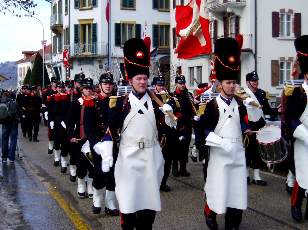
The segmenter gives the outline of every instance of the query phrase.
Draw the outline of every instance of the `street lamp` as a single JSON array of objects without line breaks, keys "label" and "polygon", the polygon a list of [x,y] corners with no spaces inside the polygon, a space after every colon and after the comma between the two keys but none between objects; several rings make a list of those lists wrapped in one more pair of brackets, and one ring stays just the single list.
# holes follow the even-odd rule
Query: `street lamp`
[{"label": "street lamp", "polygon": [[45,58],[45,48],[46,40],[44,40],[44,26],[41,20],[38,18],[34,16],[30,15],[25,15],[26,17],[30,17],[35,19],[41,24],[42,28],[42,33],[43,31],[42,38],[42,53],[43,65],[42,72],[43,70],[42,74],[43,72],[42,78],[43,76],[43,89],[45,86],[45,75],[44,77],[45,73],[44,75],[45,70],[44,72],[45,68],[44,70]]}]

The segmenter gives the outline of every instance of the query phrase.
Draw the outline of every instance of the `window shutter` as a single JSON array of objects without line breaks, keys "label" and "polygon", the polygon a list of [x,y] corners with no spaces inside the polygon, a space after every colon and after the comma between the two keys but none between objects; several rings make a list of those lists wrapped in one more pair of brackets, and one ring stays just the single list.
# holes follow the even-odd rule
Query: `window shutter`
[{"label": "window shutter", "polygon": [[153,30],[152,34],[153,32],[153,47],[158,47],[159,45],[159,39],[158,41],[159,37],[159,26],[157,25],[153,25],[152,30]]},{"label": "window shutter", "polygon": [[158,0],[152,0],[153,4],[153,9],[158,9]]},{"label": "window shutter", "polygon": [[121,46],[121,23],[115,23],[115,46]]},{"label": "window shutter", "polygon": [[177,44],[176,43],[177,39],[176,41],[177,37],[176,39],[176,28],[172,28],[172,36],[173,44],[173,48],[176,48]]},{"label": "window shutter", "polygon": [[92,0],[92,5],[93,7],[97,7],[97,0]]},{"label": "window shutter", "polygon": [[74,8],[79,8],[79,0],[74,0]]},{"label": "window shutter", "polygon": [[141,24],[136,24],[135,27],[135,38],[141,38]]},{"label": "window shutter", "polygon": [[224,28],[224,37],[228,37],[228,17],[224,16],[226,17],[223,17],[223,21],[224,25],[223,24]]},{"label": "window shutter", "polygon": [[237,16],[235,18],[235,35],[239,34],[240,32],[240,18],[241,17]]},{"label": "window shutter", "polygon": [[177,8],[176,7],[176,0],[173,0],[173,9]]},{"label": "window shutter", "polygon": [[295,13],[294,16],[294,36],[297,37],[301,36],[301,13]]},{"label": "window shutter", "polygon": [[74,43],[77,44],[79,43],[79,24],[74,24]]},{"label": "window shutter", "polygon": [[279,29],[280,25],[279,27],[280,21],[279,16],[279,12],[272,12],[272,37],[279,37]]},{"label": "window shutter", "polygon": [[272,86],[278,86],[279,84],[279,61],[277,60],[271,60],[271,82]]},{"label": "window shutter", "polygon": [[135,0],[128,0],[129,8],[134,8],[135,6]]},{"label": "window shutter", "polygon": [[218,35],[218,21],[216,18],[214,21],[213,31],[214,29],[213,33],[213,37],[214,43],[217,39]]}]

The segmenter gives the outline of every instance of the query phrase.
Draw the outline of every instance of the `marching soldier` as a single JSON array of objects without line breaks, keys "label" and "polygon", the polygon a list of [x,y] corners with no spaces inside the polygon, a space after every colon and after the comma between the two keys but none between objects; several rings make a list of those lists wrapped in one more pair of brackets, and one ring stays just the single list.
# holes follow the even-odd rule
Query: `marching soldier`
[{"label": "marching soldier", "polygon": [[[71,182],[75,182],[76,180],[76,172],[77,168],[78,154],[75,153],[78,153],[80,150],[80,145],[73,142],[69,142],[70,165],[69,166],[70,176],[70,180]],[[73,85],[73,88],[70,93],[70,98],[71,106],[72,108],[75,104],[79,104],[78,101],[79,98],[82,97],[81,89],[81,85],[83,80],[85,77],[85,75],[81,73],[80,74],[76,74],[74,77],[74,81],[70,83]]]},{"label": "marching soldier", "polygon": [[[151,229],[155,219],[156,212],[161,210],[160,194],[159,190],[163,174],[163,166],[164,162],[159,143],[155,114],[162,113],[151,99],[150,95],[154,98],[153,94],[147,90],[149,74],[149,52],[143,40],[134,38],[125,42],[124,47],[124,57],[126,74],[133,89],[129,95],[120,99],[121,103],[117,104],[111,111],[110,122],[110,127],[111,131],[116,130],[120,131],[121,138],[119,148],[119,152],[115,167],[115,178],[116,186],[115,190],[118,201],[121,214],[121,225],[123,229]],[[94,146],[94,150],[102,156],[102,171],[108,171],[113,164],[112,142],[108,141],[103,142],[99,142]],[[170,105],[164,104],[162,110],[166,113],[173,110]],[[173,120],[167,114],[166,117],[166,123],[174,126]]]},{"label": "marching soldier", "polygon": [[[164,170],[164,175],[160,186],[160,190],[166,192],[172,191],[171,189],[167,184],[167,180],[169,176],[171,170],[172,160],[176,154],[174,150],[177,142],[176,137],[176,131],[173,127],[169,127],[165,122],[165,118],[163,112],[158,120],[159,120],[158,130],[159,140],[161,144],[163,156],[165,161]],[[152,85],[154,86],[154,91],[157,96],[163,103],[174,104],[174,101],[170,94],[169,95],[165,87],[165,79],[163,76],[153,77]]]},{"label": "marching soldier", "polygon": [[[93,101],[93,107],[87,107],[85,111],[85,129],[86,135],[89,140],[91,148],[103,139],[108,130],[109,113],[110,107],[114,106],[113,103],[117,97],[112,96],[114,82],[113,81],[113,75],[109,72],[108,72],[101,75],[99,81],[99,86],[100,92],[97,96]],[[116,216],[119,215],[118,207],[115,192],[114,165],[116,161],[117,155],[117,140],[120,138],[117,136],[113,136],[114,141],[113,150],[113,157],[114,161],[112,166],[109,172],[102,172],[102,157],[93,150],[94,155],[92,155],[94,167],[93,182],[93,203],[92,210],[94,214],[99,214],[101,210],[103,195],[103,189],[106,185],[105,204],[105,213],[112,216]]]},{"label": "marching soldier", "polygon": [[238,98],[234,96],[236,83],[239,74],[240,66],[240,49],[238,44],[234,38],[221,38],[216,41],[215,48],[215,66],[218,79],[221,85],[221,91],[219,96],[212,100],[207,105],[206,110],[200,121],[205,134],[206,145],[210,146],[210,157],[208,163],[206,185],[205,183],[206,201],[204,211],[207,226],[211,229],[218,229],[218,225],[216,219],[216,215],[226,213],[225,218],[225,229],[238,229],[242,219],[242,213],[247,207],[246,159],[242,141],[242,134],[250,131],[245,120],[247,113],[246,109],[242,102]]},{"label": "marching soldier", "polygon": [[44,104],[46,105],[46,110],[44,113],[44,117],[47,122],[48,130],[48,154],[53,154],[54,142],[54,118],[53,120],[55,102],[54,100],[54,96],[57,92],[56,88],[57,82],[56,78],[55,77],[51,77],[51,82],[50,87],[45,94],[44,94],[42,99]]},{"label": "marching soldier", "polygon": [[[195,109],[191,93],[187,91],[185,77],[182,75],[175,77],[176,88],[173,96],[175,97],[178,109],[174,112],[178,118],[177,128],[178,140],[176,147],[177,147],[176,152],[177,153],[175,159],[173,159],[172,172],[173,176],[178,177],[178,176],[189,177],[190,173],[187,171],[186,167],[188,160],[189,146],[190,146],[192,131],[192,124],[193,118],[196,114],[195,113]],[[181,164],[178,170],[178,162]]]},{"label": "marching soldier", "polygon": [[[292,91],[288,92],[288,95],[286,103],[285,116],[286,123],[288,127],[293,135],[295,170],[296,181],[292,192],[291,203],[291,212],[292,216],[295,221],[301,221],[303,217],[301,209],[303,200],[305,196],[305,192],[308,188],[308,156],[307,152],[308,146],[308,105],[307,101],[308,89],[308,35],[304,35],[295,39],[295,46],[297,53],[297,57],[301,71],[304,76],[304,83],[299,87],[294,87]],[[308,207],[306,207],[306,213],[305,218],[308,219]]]},{"label": "marching soldier", "polygon": [[21,113],[20,121],[21,125],[22,133],[23,133],[23,137],[26,137],[28,128],[28,124],[26,114],[26,108],[28,97],[28,91],[27,93],[28,87],[24,85],[23,85],[21,89],[21,91],[17,96],[16,101],[20,109]]},{"label": "marching soldier", "polygon": [[68,127],[68,138],[71,144],[71,154],[76,158],[77,164],[77,168],[76,172],[77,176],[77,194],[80,199],[86,198],[87,196],[91,198],[93,197],[92,181],[93,181],[93,165],[90,153],[90,148],[88,145],[87,138],[85,130],[85,109],[88,107],[93,107],[93,80],[90,78],[85,78],[82,82],[82,96],[77,100],[73,100],[70,110],[69,114]]},{"label": "marching soldier", "polygon": [[30,95],[29,95],[26,108],[27,108],[27,112],[26,116],[28,117],[28,135],[29,141],[39,142],[40,141],[36,138],[38,137],[40,118],[41,119],[40,115],[42,104],[42,100],[38,93],[36,86],[32,86]]},{"label": "marching soldier", "polygon": [[61,173],[66,173],[67,169],[68,162],[68,158],[69,144],[67,136],[67,125],[66,127],[70,105],[70,101],[69,94],[67,94],[65,90],[65,86],[63,82],[57,82],[57,94],[54,95],[54,107],[53,118],[51,126],[53,126],[54,130],[54,138],[55,136],[54,145],[54,166],[59,166],[61,162]]},{"label": "marching soldier", "polygon": [[[266,123],[265,119],[273,116],[274,115],[273,111],[270,106],[268,100],[268,93],[259,88],[259,79],[258,75],[256,71],[252,71],[246,75],[246,81],[247,87],[244,89],[249,98],[246,99],[247,104],[248,103],[253,101],[260,105],[259,107],[251,108],[247,108],[248,115],[249,125],[252,131],[257,131],[263,127],[264,127]],[[252,183],[258,185],[262,186],[266,186],[267,182],[262,179],[260,175],[260,168],[264,167],[265,163],[261,159],[255,132],[249,136],[249,143],[246,149],[246,153],[247,167],[251,167],[254,173]],[[250,179],[248,169],[247,170],[247,183],[250,184]]]}]

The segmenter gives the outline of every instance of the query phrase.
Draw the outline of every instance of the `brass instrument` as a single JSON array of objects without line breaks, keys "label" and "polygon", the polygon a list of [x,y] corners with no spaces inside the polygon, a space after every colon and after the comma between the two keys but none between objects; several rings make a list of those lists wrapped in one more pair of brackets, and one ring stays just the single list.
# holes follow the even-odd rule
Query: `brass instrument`
[{"label": "brass instrument", "polygon": [[[250,97],[245,91],[243,87],[239,86],[238,87],[235,92],[236,97],[237,96],[243,101]],[[251,101],[249,104],[253,106],[258,108],[262,108],[262,106],[256,101]]]}]

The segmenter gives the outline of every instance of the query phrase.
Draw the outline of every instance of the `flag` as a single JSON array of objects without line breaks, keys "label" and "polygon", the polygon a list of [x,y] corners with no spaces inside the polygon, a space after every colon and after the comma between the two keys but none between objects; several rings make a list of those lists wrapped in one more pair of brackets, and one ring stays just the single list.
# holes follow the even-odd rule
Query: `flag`
[{"label": "flag", "polygon": [[110,1],[108,0],[106,7],[106,19],[107,23],[109,23],[110,13]]},{"label": "flag", "polygon": [[176,30],[177,36],[181,37],[180,41],[175,52],[179,55],[176,57],[184,59],[189,59],[201,55],[208,54],[212,52],[211,41],[209,30],[209,21],[205,9],[206,0],[192,0],[185,6],[176,6]]}]

